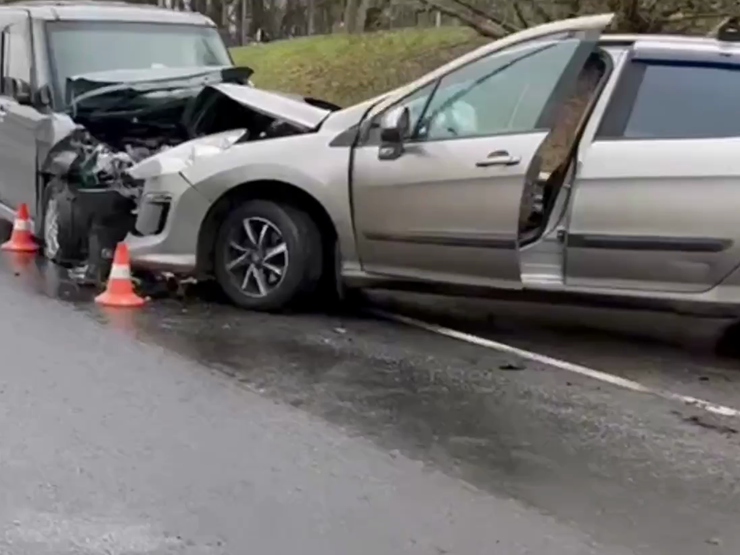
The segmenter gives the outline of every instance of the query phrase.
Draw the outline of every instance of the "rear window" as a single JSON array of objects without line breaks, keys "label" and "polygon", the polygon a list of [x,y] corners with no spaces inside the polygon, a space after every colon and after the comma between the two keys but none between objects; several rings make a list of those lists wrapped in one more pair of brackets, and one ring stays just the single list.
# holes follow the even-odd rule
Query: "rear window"
[{"label": "rear window", "polygon": [[624,139],[687,139],[740,137],[740,66],[701,65],[635,64],[642,74],[631,109],[628,113],[621,134]]}]

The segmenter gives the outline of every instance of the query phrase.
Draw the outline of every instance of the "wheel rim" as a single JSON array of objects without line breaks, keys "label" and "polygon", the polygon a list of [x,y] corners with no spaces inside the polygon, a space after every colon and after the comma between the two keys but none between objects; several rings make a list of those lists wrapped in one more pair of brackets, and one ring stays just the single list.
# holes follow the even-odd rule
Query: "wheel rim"
[{"label": "wheel rim", "polygon": [[230,236],[227,247],[226,268],[233,282],[245,295],[255,298],[263,298],[280,286],[287,272],[289,264],[289,254],[287,245],[279,228],[265,218],[251,217],[243,220],[241,226],[234,229]]},{"label": "wheel rim", "polygon": [[48,201],[44,217],[44,247],[47,258],[53,258],[59,253],[59,222],[58,205],[56,199],[53,198]]}]

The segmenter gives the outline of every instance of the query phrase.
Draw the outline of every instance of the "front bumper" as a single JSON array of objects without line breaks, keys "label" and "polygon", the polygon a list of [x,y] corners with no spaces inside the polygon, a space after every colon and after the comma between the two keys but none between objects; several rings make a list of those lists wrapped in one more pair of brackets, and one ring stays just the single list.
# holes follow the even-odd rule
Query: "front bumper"
[{"label": "front bumper", "polygon": [[196,270],[198,236],[201,224],[210,206],[209,202],[178,173],[172,173],[146,179],[136,218],[135,230],[127,235],[125,242],[128,247],[132,267],[146,270],[171,272],[180,275],[192,275]]}]

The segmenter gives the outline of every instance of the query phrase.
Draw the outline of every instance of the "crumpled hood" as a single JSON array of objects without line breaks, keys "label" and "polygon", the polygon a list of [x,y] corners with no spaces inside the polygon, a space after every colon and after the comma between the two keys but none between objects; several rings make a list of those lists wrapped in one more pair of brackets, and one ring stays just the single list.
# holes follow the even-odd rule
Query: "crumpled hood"
[{"label": "crumpled hood", "polygon": [[134,91],[143,93],[151,91],[179,88],[187,88],[227,82],[245,82],[253,73],[252,68],[244,67],[222,66],[218,67],[205,67],[183,68],[156,67],[144,69],[124,70],[114,70],[83,74],[68,79],[65,93],[68,104],[73,105],[89,99],[122,91]]},{"label": "crumpled hood", "polygon": [[[277,120],[281,120],[307,132],[317,128],[332,112],[328,109],[320,108],[307,103],[302,96],[264,91],[253,87],[227,84],[217,84],[205,88],[199,96],[200,103],[208,104],[212,95],[224,95],[250,110]],[[199,137],[162,151],[142,161],[130,169],[128,173],[136,179],[143,179],[156,175],[181,171],[199,159],[223,152],[236,144],[245,133],[247,129],[235,129],[215,134]]]},{"label": "crumpled hood", "polygon": [[313,129],[319,126],[332,111],[318,107],[306,102],[302,96],[266,91],[253,87],[224,83],[209,86],[231,99],[254,111],[278,120],[282,120],[307,130]]}]

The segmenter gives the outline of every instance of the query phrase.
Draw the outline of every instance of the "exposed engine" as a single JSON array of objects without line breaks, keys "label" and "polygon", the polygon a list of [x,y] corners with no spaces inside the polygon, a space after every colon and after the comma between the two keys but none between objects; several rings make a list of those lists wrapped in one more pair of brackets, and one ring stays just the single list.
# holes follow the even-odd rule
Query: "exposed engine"
[{"label": "exposed engine", "polygon": [[[140,186],[127,175],[126,171],[137,163],[161,151],[192,139],[234,129],[246,129],[239,142],[262,140],[303,133],[305,129],[253,110],[210,87],[139,94],[131,99],[120,99],[116,104],[124,104],[124,108],[112,109],[108,106],[93,106],[78,110],[73,119],[76,126],[66,137],[51,148],[42,167],[42,172],[61,177],[77,190],[111,188],[130,198],[137,198],[140,192]],[[303,99],[309,104],[336,109],[333,105],[313,99]]]},{"label": "exposed engine", "polygon": [[69,165],[65,177],[67,181],[82,189],[91,189],[103,187],[115,190],[124,197],[138,199],[141,192],[140,185],[128,176],[127,170],[137,163],[168,147],[159,141],[152,141],[150,146],[124,142],[120,151],[95,138],[84,126],[76,129],[53,149],[52,155],[60,153],[73,153],[74,158]]}]

